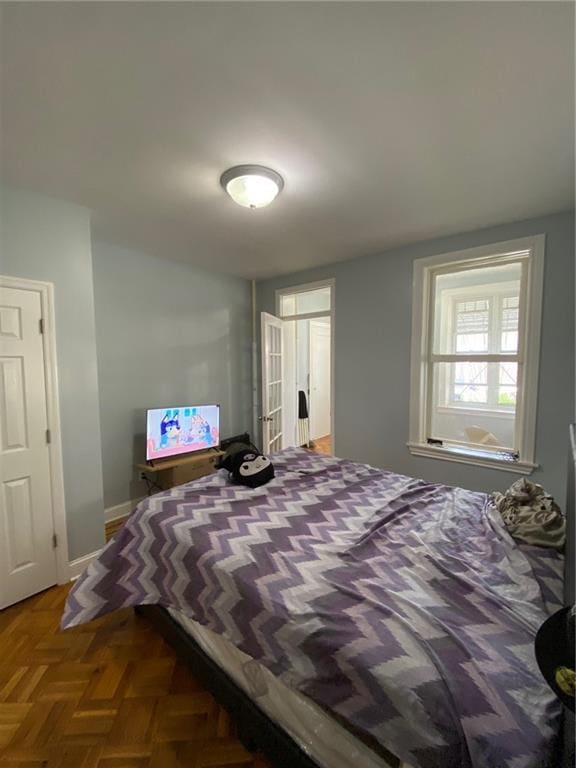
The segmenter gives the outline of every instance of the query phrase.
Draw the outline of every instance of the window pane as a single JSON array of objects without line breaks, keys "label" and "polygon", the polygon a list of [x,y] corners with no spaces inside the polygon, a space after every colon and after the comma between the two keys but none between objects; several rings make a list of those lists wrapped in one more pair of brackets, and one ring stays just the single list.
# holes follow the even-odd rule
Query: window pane
[{"label": "window pane", "polygon": [[296,296],[293,294],[289,295],[281,296],[281,315],[282,317],[296,314]]},{"label": "window pane", "polygon": [[488,334],[456,334],[456,347],[455,352],[470,353],[488,352]]},{"label": "window pane", "polygon": [[488,403],[488,363],[465,362],[460,363],[448,364],[452,373],[450,400],[454,403]]},{"label": "window pane", "polygon": [[508,331],[502,333],[501,340],[501,352],[506,353],[513,353],[517,352],[518,346],[518,335],[517,331]]},{"label": "window pane", "polygon": [[517,363],[501,363],[499,366],[499,371],[498,406],[503,407],[515,407],[517,398]]},{"label": "window pane", "polygon": [[501,352],[516,352],[518,348],[518,332],[519,310],[519,296],[512,296],[502,298],[502,305],[500,322],[501,342]]},{"label": "window pane", "polygon": [[454,301],[454,318],[456,347],[454,351],[470,353],[488,351],[488,337],[490,314],[490,303],[488,299],[473,301]]},{"label": "window pane", "polygon": [[517,351],[519,298],[521,273],[521,264],[517,262],[498,266],[476,268],[434,275],[435,303],[434,309],[433,352],[440,354],[461,354],[512,352]]},{"label": "window pane", "polygon": [[516,364],[506,363],[438,363],[433,366],[433,386],[429,437],[459,444],[516,450],[514,443],[516,411]]},{"label": "window pane", "polygon": [[329,313],[331,309],[331,289],[329,285],[318,289],[287,295],[281,297],[281,313],[282,317],[305,314],[316,312],[324,312]]}]

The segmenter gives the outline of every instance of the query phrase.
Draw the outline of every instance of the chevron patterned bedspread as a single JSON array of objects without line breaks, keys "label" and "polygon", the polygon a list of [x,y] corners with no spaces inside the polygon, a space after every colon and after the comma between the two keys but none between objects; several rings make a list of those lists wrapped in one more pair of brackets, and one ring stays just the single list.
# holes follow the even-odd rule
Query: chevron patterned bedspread
[{"label": "chevron patterned bedspread", "polygon": [[382,744],[402,760],[421,768],[520,768],[552,765],[560,709],[537,669],[532,647],[536,630],[548,614],[560,607],[562,558],[556,551],[514,544],[483,494],[426,482],[347,461],[291,449],[274,456],[276,479],[258,490],[230,484],[225,470],[143,500],[117,535],[77,581],[70,594],[61,626],[71,627],[122,607],[153,603],[175,608],[221,635],[344,722],[359,736]]}]

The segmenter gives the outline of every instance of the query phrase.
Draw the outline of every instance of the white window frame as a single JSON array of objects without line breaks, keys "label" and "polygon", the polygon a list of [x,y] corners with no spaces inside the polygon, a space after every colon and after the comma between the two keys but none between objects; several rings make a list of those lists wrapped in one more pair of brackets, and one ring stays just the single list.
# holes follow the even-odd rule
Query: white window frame
[{"label": "white window frame", "polygon": [[[530,474],[538,465],[535,458],[535,443],[544,267],[545,234],[513,240],[415,260],[413,276],[410,425],[408,446],[411,454],[525,474]],[[513,458],[508,454],[462,445],[428,445],[427,425],[431,404],[430,372],[433,362],[458,360],[462,355],[438,355],[431,352],[434,316],[433,277],[441,271],[453,272],[459,268],[466,269],[471,261],[477,267],[519,261],[523,263],[519,326],[518,359],[519,363],[516,429],[519,458]],[[494,355],[494,362],[501,362],[504,355]]]}]

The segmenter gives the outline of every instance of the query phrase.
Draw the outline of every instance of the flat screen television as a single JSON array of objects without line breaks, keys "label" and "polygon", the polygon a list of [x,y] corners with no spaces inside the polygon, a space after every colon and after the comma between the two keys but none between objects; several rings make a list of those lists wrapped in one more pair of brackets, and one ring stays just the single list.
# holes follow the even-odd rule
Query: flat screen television
[{"label": "flat screen television", "polygon": [[199,406],[180,406],[151,409],[147,410],[147,426],[146,457],[147,461],[151,461],[218,447],[220,442],[219,427],[219,405],[203,405]]}]

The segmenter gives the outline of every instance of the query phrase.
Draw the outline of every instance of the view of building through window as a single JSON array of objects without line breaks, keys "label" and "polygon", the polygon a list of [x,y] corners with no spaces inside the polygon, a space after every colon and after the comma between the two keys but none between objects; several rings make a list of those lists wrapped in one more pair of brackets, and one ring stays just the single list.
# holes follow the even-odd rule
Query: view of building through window
[{"label": "view of building through window", "polygon": [[[457,353],[516,353],[518,346],[519,295],[505,296],[492,295],[481,299],[455,302],[454,315],[454,348]],[[453,363],[453,370],[449,398],[452,403],[477,403],[497,408],[516,406],[517,374],[517,364],[513,362],[503,362],[491,367],[487,363],[471,362]]]}]

